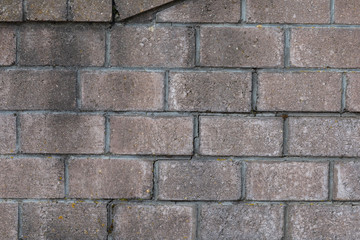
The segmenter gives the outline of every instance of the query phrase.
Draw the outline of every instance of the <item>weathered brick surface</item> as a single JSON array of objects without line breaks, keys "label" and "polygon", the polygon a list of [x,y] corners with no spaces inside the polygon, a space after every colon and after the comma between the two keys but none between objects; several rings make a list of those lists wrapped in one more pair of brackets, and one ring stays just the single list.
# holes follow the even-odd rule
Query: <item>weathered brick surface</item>
[{"label": "weathered brick surface", "polygon": [[7,110],[38,110],[42,109],[63,110],[71,110],[75,109],[76,101],[76,75],[75,71],[59,70],[6,70],[4,71],[0,71],[0,109]]},{"label": "weathered brick surface", "polygon": [[259,0],[249,0],[246,2],[247,10],[247,21],[251,23],[330,23],[330,0],[319,0],[315,1],[309,0],[304,0],[300,1],[296,0],[279,0],[275,1]]},{"label": "weathered brick surface", "polygon": [[192,154],[193,148],[193,119],[190,117],[156,117],[134,116],[112,116],[110,119],[111,128],[110,147],[110,152],[117,154],[148,154],[171,155],[188,155]]},{"label": "weathered brick surface", "polygon": [[26,12],[25,17],[26,15],[26,20],[35,21],[66,21],[67,17],[67,0],[26,0],[25,3]]},{"label": "weathered brick surface", "polygon": [[1,202],[0,205],[0,232],[1,236],[3,239],[14,240],[18,239],[18,232],[17,234],[18,226],[18,205],[17,203],[13,203]]},{"label": "weathered brick surface", "polygon": [[311,205],[305,204],[307,205],[294,205],[289,207],[288,212],[289,216],[288,229],[289,234],[288,235],[290,239],[360,239],[360,227],[359,223],[360,219],[360,211],[359,206],[343,205]]},{"label": "weathered brick surface", "polygon": [[88,240],[106,239],[107,233],[107,212],[105,203],[73,202],[28,202],[23,203],[22,212],[22,239],[90,239]]},{"label": "weathered brick surface", "polygon": [[15,153],[16,149],[16,118],[15,116],[10,114],[5,114],[7,115],[0,115],[0,153],[2,154],[11,153]]},{"label": "weathered brick surface", "polygon": [[76,154],[85,153],[104,153],[104,142],[105,120],[103,116],[93,115],[58,114],[22,114],[20,117],[21,131],[21,151],[25,153],[72,153]]},{"label": "weathered brick surface", "polygon": [[148,205],[123,204],[119,205],[116,205],[114,211],[114,223],[113,240],[128,239],[195,239],[195,225],[196,217],[195,208],[191,206],[181,205]]},{"label": "weathered brick surface", "polygon": [[110,22],[112,19],[112,0],[99,0],[95,1],[81,0],[69,0],[69,18],[73,21],[83,22],[87,21],[96,22]]},{"label": "weathered brick surface", "polygon": [[334,199],[339,200],[360,200],[360,185],[359,181],[360,169],[360,163],[356,161],[348,162],[339,162],[341,161],[335,163],[334,168]]},{"label": "weathered brick surface", "polygon": [[122,26],[118,25],[112,30],[111,39],[111,66],[118,66],[141,67],[191,67],[194,65],[195,49],[195,43],[194,28],[179,27],[159,27],[155,25],[153,26]]},{"label": "weathered brick surface", "polygon": [[114,110],[118,111],[131,110],[162,110],[164,106],[164,74],[156,72],[144,72],[122,71],[109,72],[101,71],[86,71],[81,73],[81,97],[82,109],[99,110]]},{"label": "weathered brick surface", "polygon": [[227,67],[279,67],[283,65],[283,39],[284,39],[282,30],[277,28],[263,27],[249,27],[245,28],[231,27],[200,27],[200,65],[218,67],[222,66]]},{"label": "weathered brick surface", "polygon": [[258,76],[258,89],[257,110],[262,111],[299,111],[332,112],[338,112],[341,108],[341,73],[323,72],[320,73],[316,72],[293,72],[289,73],[260,73]]},{"label": "weathered brick surface", "polygon": [[115,0],[114,2],[117,10],[119,14],[119,20],[125,19],[130,17],[134,15],[136,15],[167,3],[174,1],[175,0],[152,0],[148,1],[138,0]]},{"label": "weathered brick surface", "polygon": [[8,22],[21,21],[22,21],[22,1],[24,0],[2,0],[0,3],[0,21]]},{"label": "weathered brick surface", "polygon": [[29,157],[25,158],[0,158],[0,165],[1,172],[0,177],[0,198],[60,198],[64,197],[64,163],[62,159],[53,157],[45,158],[34,158]]},{"label": "weathered brick surface", "polygon": [[[0,59],[0,65],[7,66],[12,65],[15,63],[16,55],[16,46],[15,31],[15,27],[11,26],[7,25],[9,26],[0,26],[0,48],[1,52]],[[1,14],[0,17],[1,19]]]},{"label": "weathered brick surface", "polygon": [[247,193],[246,198],[250,200],[326,200],[328,197],[328,186],[329,162],[248,162],[246,165],[247,172],[246,179],[246,189]]},{"label": "weathered brick surface", "polygon": [[279,205],[260,205],[250,204],[228,205],[210,204],[201,206],[200,215],[200,222],[199,235],[201,240],[236,239],[281,239],[283,235],[283,218],[284,207]]},{"label": "weathered brick surface", "polygon": [[235,23],[240,21],[240,15],[241,17],[240,8],[240,0],[224,0],[220,1],[214,0],[189,0],[175,5],[162,11],[157,14],[157,22],[207,22],[211,23],[218,22],[231,22]]},{"label": "weathered brick surface", "polygon": [[360,2],[356,0],[338,0],[336,1],[335,2],[335,23],[344,24],[360,24],[360,16],[359,14]]},{"label": "weathered brick surface", "polygon": [[204,155],[215,155],[238,156],[242,155],[247,156],[280,156],[282,151],[283,131],[283,124],[281,118],[248,118],[226,117],[200,117],[200,153]]},{"label": "weathered brick surface", "polygon": [[354,28],[347,29],[343,28],[294,28],[291,30],[290,55],[290,60],[291,66],[298,67],[322,67],[345,68],[358,68],[360,65],[358,58],[360,51],[358,47],[360,43],[360,29]]},{"label": "weathered brick surface", "polygon": [[251,109],[251,73],[208,72],[171,72],[169,78],[169,109],[179,111],[200,111],[223,112],[249,112]]},{"label": "weathered brick surface", "polygon": [[22,65],[49,65],[72,66],[101,66],[104,64],[105,54],[105,33],[102,25],[86,25],[72,24],[74,25],[64,24],[53,25],[47,24],[25,24],[20,27],[20,36],[21,40],[19,46],[19,63]]},{"label": "weathered brick surface", "polygon": [[288,149],[289,155],[314,156],[352,156],[354,157],[359,156],[360,141],[359,118],[347,118],[325,117],[293,117],[295,118],[289,118]]},{"label": "weathered brick surface", "polygon": [[137,198],[146,199],[150,198],[153,186],[153,163],[150,161],[144,161],[132,159],[112,159],[90,158],[73,158],[69,160],[69,197],[74,198]]},{"label": "weathered brick surface", "polygon": [[359,93],[360,89],[360,73],[347,73],[346,76],[347,87],[346,90],[346,110],[356,112],[360,112],[360,97]]},{"label": "weathered brick surface", "polygon": [[164,200],[238,200],[241,196],[241,166],[239,162],[227,161],[175,161],[163,161],[159,163],[159,188],[159,194],[158,198]]}]

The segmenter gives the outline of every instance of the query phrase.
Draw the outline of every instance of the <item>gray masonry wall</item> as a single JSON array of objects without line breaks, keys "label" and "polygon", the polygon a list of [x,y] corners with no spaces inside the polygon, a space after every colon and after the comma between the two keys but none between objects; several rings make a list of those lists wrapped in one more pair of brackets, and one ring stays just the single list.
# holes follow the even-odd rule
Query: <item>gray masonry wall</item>
[{"label": "gray masonry wall", "polygon": [[355,0],[43,0],[0,0],[0,240],[87,239],[115,240],[146,239],[173,240],[262,239],[336,239],[349,240],[360,239],[360,93],[360,1]]}]

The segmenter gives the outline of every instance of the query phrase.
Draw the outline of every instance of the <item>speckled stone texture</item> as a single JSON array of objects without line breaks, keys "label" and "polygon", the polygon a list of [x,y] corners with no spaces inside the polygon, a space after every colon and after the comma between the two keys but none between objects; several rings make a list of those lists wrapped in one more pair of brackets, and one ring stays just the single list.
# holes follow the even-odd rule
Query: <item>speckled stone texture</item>
[{"label": "speckled stone texture", "polygon": [[4,114],[0,116],[0,153],[3,154],[12,154],[16,152],[16,117],[12,114]]},{"label": "speckled stone texture", "polygon": [[164,27],[153,25],[155,26],[125,26],[117,25],[112,29],[111,40],[111,66],[136,67],[191,67],[194,65],[195,49],[195,32],[193,28],[181,27]]},{"label": "speckled stone texture", "polygon": [[345,161],[343,162],[339,161],[335,163],[334,168],[334,199],[339,200],[347,200],[356,201],[360,200],[360,184],[359,180],[360,170],[360,162],[354,161]]},{"label": "speckled stone texture", "polygon": [[106,239],[107,233],[107,212],[105,203],[75,202],[27,202],[22,204],[22,234],[20,237],[23,239],[37,239],[41,240],[50,239],[80,239],[95,240]]},{"label": "speckled stone texture", "polygon": [[360,112],[360,97],[359,93],[360,89],[360,73],[350,72],[352,73],[347,73],[345,77],[346,79],[347,84],[346,99],[346,107],[345,105],[346,110],[353,112]]},{"label": "speckled stone texture", "polygon": [[22,130],[21,141],[21,151],[25,153],[73,153],[77,154],[81,153],[86,154],[104,153],[104,142],[105,120],[103,116],[93,115],[58,114],[24,114],[20,116],[20,121]]},{"label": "speckled stone texture", "polygon": [[18,231],[17,233],[18,227],[18,204],[14,202],[1,202],[0,205],[0,230],[1,238],[10,240],[14,240],[18,239]]},{"label": "speckled stone texture", "polygon": [[171,240],[180,239],[195,239],[195,228],[196,214],[195,207],[187,205],[150,205],[128,204],[115,205],[114,212],[114,223],[113,238],[114,240],[127,239],[167,239]]},{"label": "speckled stone texture", "polygon": [[7,66],[12,65],[15,63],[16,59],[16,37],[15,33],[16,33],[15,27],[11,26],[0,26],[0,47],[1,51],[0,58],[0,65],[3,66]]},{"label": "speckled stone texture", "polygon": [[108,22],[112,21],[112,0],[98,0],[94,1],[82,0],[69,0],[69,19],[73,21],[80,22],[84,22],[88,21],[95,22]]},{"label": "speckled stone texture", "polygon": [[360,134],[359,127],[360,119],[347,117],[343,118],[329,117],[295,117],[289,119],[288,148],[288,155],[315,156],[337,156],[358,157],[360,154],[359,147],[360,149]]},{"label": "speckled stone texture", "polygon": [[282,131],[283,125],[281,118],[248,118],[226,117],[200,117],[200,153],[204,155],[249,156],[281,156],[283,135]]},{"label": "speckled stone texture", "polygon": [[35,21],[66,21],[67,19],[67,0],[26,0],[25,3],[26,15],[25,13],[26,19],[26,20]]},{"label": "speckled stone texture", "polygon": [[132,199],[134,198],[149,199],[153,188],[153,163],[150,161],[144,161],[136,159],[112,159],[90,158],[73,158],[69,160],[69,196],[72,198],[86,198],[88,197],[97,199],[102,198],[121,198]]},{"label": "speckled stone texture", "polygon": [[145,72],[123,71],[114,71],[110,72],[106,71],[85,71],[81,73],[81,108],[88,110],[99,110],[97,109],[121,111],[130,110],[145,111],[154,110],[162,110],[164,107],[164,74],[157,72]]},{"label": "speckled stone texture", "polygon": [[247,10],[246,14],[248,22],[253,23],[321,23],[330,23],[330,0],[278,0],[274,1],[262,0],[247,0]]},{"label": "speckled stone texture", "polygon": [[343,205],[315,204],[305,204],[303,205],[291,205],[288,210],[289,217],[288,230],[289,232],[288,237],[295,240],[300,239],[360,239],[360,210],[359,206]]},{"label": "speckled stone texture", "polygon": [[188,0],[175,5],[162,11],[157,14],[157,22],[206,22],[210,23],[219,22],[230,22],[235,23],[240,21],[241,11],[240,4],[240,0],[220,0],[222,1],[214,0]]},{"label": "speckled stone texture", "polygon": [[274,205],[246,204],[229,205],[215,204],[206,204],[201,206],[200,211],[200,220],[199,239],[204,240],[216,240],[235,239],[239,240],[258,239],[278,239],[278,240],[282,239],[283,233],[282,229],[284,225],[283,219],[284,207],[279,204]]},{"label": "speckled stone texture", "polygon": [[169,109],[177,111],[199,111],[222,112],[249,112],[251,109],[251,73],[246,73],[212,72],[170,72],[169,79]]},{"label": "speckled stone texture", "polygon": [[74,110],[76,106],[76,72],[67,70],[4,70],[0,72],[0,110],[44,110],[49,109],[70,110]]},{"label": "speckled stone texture", "polygon": [[162,200],[239,200],[241,196],[241,166],[240,162],[226,161],[184,161],[180,162],[168,161],[161,161],[158,166],[159,170],[158,175],[159,175],[158,186],[159,195],[158,198]]},{"label": "speckled stone texture", "polygon": [[320,162],[316,163],[312,162],[267,162],[247,162],[246,165],[247,172],[246,181],[246,188],[247,192],[246,199],[251,200],[326,200],[328,197],[328,182],[329,164],[326,162]]},{"label": "speckled stone texture", "polygon": [[110,145],[110,152],[117,154],[159,154],[190,155],[193,150],[193,118],[189,117],[155,117],[133,116],[112,116],[110,119],[111,128]]},{"label": "speckled stone texture", "polygon": [[303,111],[326,112],[338,112],[341,108],[341,90],[342,78],[341,73],[323,72],[293,72],[289,73],[260,73],[258,76],[258,89],[257,110],[262,111]]},{"label": "speckled stone texture", "polygon": [[356,68],[360,67],[360,62],[357,60],[360,53],[360,48],[358,47],[360,43],[360,29],[354,28],[347,29],[341,28],[314,28],[306,27],[304,28],[294,28],[291,30],[290,51],[290,64],[294,67],[319,67],[324,68],[328,67],[337,68]]},{"label": "speckled stone texture", "polygon": [[279,67],[283,65],[283,32],[280,28],[262,27],[249,27],[245,28],[233,27],[216,27],[202,26],[200,29],[200,66],[225,67]]},{"label": "speckled stone texture", "polygon": [[0,3],[0,21],[5,22],[10,22],[21,21],[22,19],[22,1],[24,0],[2,0]]},{"label": "speckled stone texture", "polygon": [[360,2],[356,0],[336,0],[335,3],[335,23],[342,24],[360,24],[360,16],[359,14]]}]

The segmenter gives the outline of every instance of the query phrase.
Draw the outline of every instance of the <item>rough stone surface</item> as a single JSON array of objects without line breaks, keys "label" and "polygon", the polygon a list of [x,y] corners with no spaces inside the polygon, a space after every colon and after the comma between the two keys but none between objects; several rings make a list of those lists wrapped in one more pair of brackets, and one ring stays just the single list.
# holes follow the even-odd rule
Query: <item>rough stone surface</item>
[{"label": "rough stone surface", "polygon": [[342,24],[360,24],[360,17],[359,12],[360,6],[360,2],[356,0],[336,0],[335,3],[335,16],[334,21],[335,19],[335,23]]},{"label": "rough stone surface", "polygon": [[69,197],[74,198],[122,198],[129,199],[134,198],[149,199],[153,188],[153,163],[150,161],[144,161],[132,159],[112,159],[90,158],[73,158],[69,160]]},{"label": "rough stone surface", "polygon": [[148,205],[123,204],[119,205],[116,205],[114,211],[114,225],[113,238],[114,240],[127,239],[167,239],[171,240],[180,239],[195,239],[195,224],[196,218],[195,207],[184,205]]},{"label": "rough stone surface", "polygon": [[324,200],[328,199],[328,186],[329,162],[248,162],[246,165],[246,189],[247,193],[246,198],[249,200],[307,200]]},{"label": "rough stone surface", "polygon": [[200,27],[200,66],[227,67],[255,67],[259,68],[264,67],[278,67],[283,65],[283,39],[284,39],[282,30],[277,28],[263,27],[249,27],[245,28],[231,27]]},{"label": "rough stone surface", "polygon": [[24,0],[2,0],[0,3],[0,21],[8,22],[21,21],[22,21],[22,1]]},{"label": "rough stone surface", "polygon": [[67,0],[26,0],[25,3],[26,15],[25,13],[26,19],[26,20],[35,21],[66,21],[67,19]]},{"label": "rough stone surface", "polygon": [[72,66],[103,66],[105,59],[105,34],[103,26],[99,25],[59,24],[55,25],[45,24],[25,24],[20,27],[20,36],[21,40],[19,46],[19,63],[22,65],[49,65]]},{"label": "rough stone surface", "polygon": [[157,22],[207,22],[211,23],[218,22],[231,22],[235,23],[240,21],[241,11],[240,4],[240,0],[224,0],[220,1],[216,0],[189,0],[175,5],[162,11],[157,14]]},{"label": "rough stone surface", "polygon": [[45,109],[66,110],[73,110],[76,106],[76,75],[75,71],[59,70],[7,70],[3,71],[0,71],[0,109],[7,110],[41,110]]},{"label": "rough stone surface", "polygon": [[359,206],[341,205],[320,205],[316,204],[312,205],[305,204],[307,205],[297,205],[289,206],[288,211],[289,216],[288,229],[289,234],[288,235],[289,239],[360,239],[360,210]]},{"label": "rough stone surface", "polygon": [[262,111],[304,111],[327,112],[338,112],[341,108],[341,73],[323,72],[320,73],[316,72],[294,72],[290,73],[260,73],[258,76],[258,89],[257,110]]},{"label": "rough stone surface", "polygon": [[[5,66],[13,65],[15,63],[16,55],[16,45],[15,32],[15,28],[11,26],[7,25],[8,26],[0,26],[0,52],[1,50],[0,59],[0,65]],[[0,9],[1,7],[1,2],[0,4]],[[0,20],[1,18],[1,13],[0,15]]]},{"label": "rough stone surface", "polygon": [[0,158],[0,165],[1,172],[0,177],[0,198],[60,198],[64,197],[64,163],[62,159],[53,157],[43,158],[34,158],[28,157],[26,158]]},{"label": "rough stone surface", "polygon": [[10,114],[0,115],[0,153],[2,154],[15,153],[16,149],[16,118],[14,115]]},{"label": "rough stone surface", "polygon": [[22,114],[20,117],[21,131],[21,151],[27,153],[72,153],[77,154],[81,153],[85,154],[96,153],[104,153],[104,142],[105,120],[103,116],[93,115],[58,114]]},{"label": "rough stone surface", "polygon": [[293,117],[295,118],[289,118],[288,149],[289,155],[314,156],[341,156],[356,157],[360,156],[360,128],[359,130],[360,119],[345,117],[341,118],[331,117]]},{"label": "rough stone surface", "polygon": [[193,119],[190,117],[156,117],[134,116],[112,116],[110,119],[111,128],[110,145],[110,152],[117,154],[146,154],[179,155],[191,155],[193,150]]},{"label": "rough stone surface", "polygon": [[246,3],[247,11],[246,15],[247,17],[247,21],[251,23],[306,23],[330,23],[330,0],[281,0],[274,1],[262,0],[248,0]]},{"label": "rough stone surface", "polygon": [[356,68],[360,67],[360,62],[357,60],[360,53],[360,48],[358,47],[360,43],[360,29],[356,28],[347,29],[343,28],[294,28],[291,30],[290,51],[290,65],[296,67],[316,67],[347,68]]},{"label": "rough stone surface", "polygon": [[174,1],[175,0],[146,0],[148,1],[140,0],[115,0],[115,5],[118,12],[119,13],[118,20],[122,20],[130,17],[144,12],[167,3]]},{"label": "rough stone surface", "polygon": [[235,239],[239,240],[258,239],[282,239],[283,233],[283,218],[284,207],[279,205],[266,205],[250,204],[228,205],[211,204],[207,205],[202,205],[200,212],[200,224],[199,235],[201,240],[210,240]]},{"label": "rough stone surface", "polygon": [[159,194],[158,198],[162,200],[238,200],[241,196],[241,167],[240,162],[224,161],[175,161],[163,161],[159,163],[159,190]]},{"label": "rough stone surface", "polygon": [[360,73],[347,73],[346,76],[347,87],[346,90],[346,110],[354,112],[360,112],[360,97],[359,93],[360,89]]},{"label": "rough stone surface", "polygon": [[73,202],[28,202],[23,203],[22,212],[22,239],[77,239],[98,240],[106,239],[107,233],[107,216],[106,203]]},{"label": "rough stone surface", "polygon": [[281,118],[249,118],[227,117],[200,117],[200,153],[204,155],[249,156],[280,156],[282,151],[283,131],[283,124]]},{"label": "rough stone surface", "polygon": [[195,49],[195,32],[193,28],[180,27],[136,26],[124,26],[116,25],[112,31],[111,38],[111,66],[117,66],[140,67],[191,67],[194,65]]},{"label": "rough stone surface", "polygon": [[360,162],[355,161],[347,162],[342,162],[338,161],[334,166],[334,199],[339,200],[360,200],[360,184],[359,180],[360,170]]},{"label": "rough stone surface", "polygon": [[207,72],[170,72],[169,79],[169,109],[177,111],[199,111],[222,112],[249,112],[251,109],[251,73]]},{"label": "rough stone surface", "polygon": [[162,110],[164,106],[164,74],[156,72],[144,72],[122,71],[109,72],[101,71],[86,71],[81,73],[81,83],[82,109],[97,110],[113,110],[117,111],[132,110]]},{"label": "rough stone surface", "polygon": [[108,22],[112,21],[112,0],[98,0],[94,1],[84,0],[69,0],[69,16],[70,20],[80,22],[84,22],[88,21],[95,22]]},{"label": "rough stone surface", "polygon": [[18,238],[18,232],[17,234],[18,226],[18,204],[16,203],[11,203],[3,202],[1,203],[0,204],[0,230],[1,238],[8,240],[17,240]]}]

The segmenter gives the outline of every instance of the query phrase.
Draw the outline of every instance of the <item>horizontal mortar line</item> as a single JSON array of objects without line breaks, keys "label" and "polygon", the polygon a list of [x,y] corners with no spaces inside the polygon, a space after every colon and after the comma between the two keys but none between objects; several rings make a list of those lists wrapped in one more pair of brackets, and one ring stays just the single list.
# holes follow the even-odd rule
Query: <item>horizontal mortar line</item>
[{"label": "horizontal mortar line", "polygon": [[115,66],[109,67],[92,67],[70,66],[49,66],[43,65],[41,66],[0,66],[0,70],[39,70],[78,71],[101,71],[105,72],[124,71],[134,72],[138,71],[151,72],[163,72],[167,71],[180,72],[198,72],[217,71],[238,72],[242,72],[247,73],[251,72],[255,69],[259,72],[275,72],[279,73],[286,72],[339,72],[343,73],[350,72],[359,72],[360,68],[337,68],[307,67],[309,68],[301,67],[289,67],[285,68],[281,66],[282,67],[246,67],[208,66],[184,67],[185,68],[173,67],[119,67]]}]

